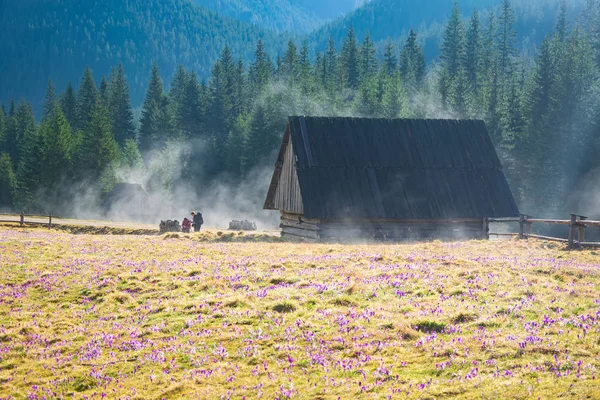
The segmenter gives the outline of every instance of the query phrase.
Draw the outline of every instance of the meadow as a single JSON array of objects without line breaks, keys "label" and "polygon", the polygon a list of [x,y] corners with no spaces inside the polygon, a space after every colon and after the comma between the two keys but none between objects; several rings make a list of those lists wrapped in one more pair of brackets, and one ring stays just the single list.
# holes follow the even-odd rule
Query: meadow
[{"label": "meadow", "polygon": [[593,251],[566,251],[562,245],[536,241],[521,241],[445,243],[439,242],[388,245],[287,244],[271,236],[252,237],[240,233],[226,234],[147,236],[86,235],[47,230],[0,227],[0,398],[5,399],[180,399],[309,399],[560,398],[598,398],[600,394],[600,255]]}]

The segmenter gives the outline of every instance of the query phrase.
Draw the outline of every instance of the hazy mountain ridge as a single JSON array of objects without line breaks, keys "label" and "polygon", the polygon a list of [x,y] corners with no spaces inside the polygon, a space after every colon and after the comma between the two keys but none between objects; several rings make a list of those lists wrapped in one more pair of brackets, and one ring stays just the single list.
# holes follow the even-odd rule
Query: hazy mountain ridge
[{"label": "hazy mountain ridge", "polygon": [[[327,24],[309,35],[309,42],[312,48],[322,52],[331,36],[339,47],[350,26],[353,26],[358,37],[362,38],[368,30],[373,40],[380,43],[390,38],[396,41],[403,41],[411,28],[419,32],[426,56],[430,60],[439,53],[439,41],[445,23],[450,14],[455,0],[423,0],[416,2],[409,0],[374,0],[345,16]],[[513,2],[517,19],[515,28],[519,34],[519,43],[540,43],[544,37],[554,26],[557,11],[561,0],[517,0]],[[500,0],[463,0],[459,2],[464,18],[468,18],[476,8],[486,18],[491,10],[500,6]],[[584,0],[573,0],[567,4],[572,17],[583,9]]]},{"label": "hazy mountain ridge", "polygon": [[193,4],[187,0],[105,0],[101,1],[53,0],[4,4],[0,9],[0,50],[3,56],[0,60],[0,69],[5,74],[0,88],[0,102],[7,102],[11,97],[18,98],[41,99],[49,78],[53,79],[59,91],[70,81],[77,85],[82,69],[87,65],[91,66],[97,79],[109,73],[111,68],[120,62],[124,64],[132,92],[132,99],[135,105],[141,102],[153,62],[157,62],[164,77],[171,77],[178,64],[185,65],[204,77],[208,76],[211,66],[227,44],[235,55],[249,59],[259,39],[263,39],[268,47],[274,49],[281,40],[275,40],[276,36],[253,25],[222,16]]},{"label": "hazy mountain ridge", "polygon": [[262,28],[279,32],[293,32],[302,33],[311,31],[317,28],[326,21],[316,14],[296,4],[291,0],[191,0],[201,6],[215,11],[220,14],[235,18],[241,21],[257,25]]}]

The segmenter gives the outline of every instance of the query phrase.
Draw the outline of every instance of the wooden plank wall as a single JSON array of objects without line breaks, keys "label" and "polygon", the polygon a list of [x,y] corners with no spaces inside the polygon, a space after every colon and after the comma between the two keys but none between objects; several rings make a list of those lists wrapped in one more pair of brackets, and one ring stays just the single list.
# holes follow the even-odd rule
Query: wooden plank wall
[{"label": "wooden plank wall", "polygon": [[405,221],[362,221],[352,222],[308,220],[299,215],[281,212],[281,222],[282,236],[295,240],[316,241],[350,241],[355,240],[366,241],[393,241],[440,239],[445,240],[455,240],[488,239],[488,220],[441,221],[425,220]]},{"label": "wooden plank wall", "polygon": [[290,141],[285,154],[284,161],[275,198],[275,208],[285,212],[300,215],[304,213],[302,198],[295,164],[294,154],[292,142]]},{"label": "wooden plank wall", "polygon": [[282,236],[300,240],[300,239],[310,241],[317,241],[320,239],[319,230],[319,221],[306,219],[299,215],[282,212],[281,215],[281,222],[280,227],[282,230]]},{"label": "wooden plank wall", "polygon": [[388,241],[443,239],[465,240],[474,239],[488,239],[487,224],[484,219],[468,221],[432,221],[428,220],[375,222],[364,221],[355,223],[333,222],[319,224],[319,235],[321,240],[350,239],[364,239]]}]

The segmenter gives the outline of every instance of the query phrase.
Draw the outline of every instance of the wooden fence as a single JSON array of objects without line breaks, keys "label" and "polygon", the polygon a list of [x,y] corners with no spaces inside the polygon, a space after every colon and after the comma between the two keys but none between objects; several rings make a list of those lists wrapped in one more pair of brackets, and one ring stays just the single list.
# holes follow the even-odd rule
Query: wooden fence
[{"label": "wooden fence", "polygon": [[[590,242],[585,242],[585,232],[587,227],[596,227],[600,228],[600,221],[593,221],[588,219],[588,217],[575,214],[571,214],[570,220],[538,219],[525,214],[521,214],[519,218],[501,219],[490,219],[489,223],[506,223],[519,222],[519,233],[490,233],[490,235],[501,236],[517,236],[521,239],[533,238],[566,243],[570,249],[581,247],[600,247],[600,243]],[[538,235],[532,233],[532,224],[541,224],[562,225],[569,226],[569,234],[567,239]]]},{"label": "wooden fence", "polygon": [[[53,224],[52,221],[53,218],[57,219],[61,217],[50,214],[46,215],[31,215],[25,214],[22,212],[19,214],[0,214],[0,223],[18,223],[22,226],[27,225],[47,225],[51,228]],[[6,216],[17,217],[20,219],[17,222],[13,219],[4,219],[1,217],[8,217]],[[48,222],[38,220],[44,220],[48,218]]]}]

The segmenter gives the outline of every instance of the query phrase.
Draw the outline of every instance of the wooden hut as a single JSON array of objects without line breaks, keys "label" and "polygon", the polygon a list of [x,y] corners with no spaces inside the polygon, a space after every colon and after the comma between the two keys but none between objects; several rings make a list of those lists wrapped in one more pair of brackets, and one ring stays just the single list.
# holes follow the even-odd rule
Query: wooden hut
[{"label": "wooden hut", "polygon": [[441,238],[467,239],[488,237],[488,218],[517,217],[519,212],[484,122],[475,120],[444,120],[333,118],[296,116],[289,118],[264,207],[268,210],[280,210],[282,235],[315,241],[326,240],[368,239],[391,240]]}]

